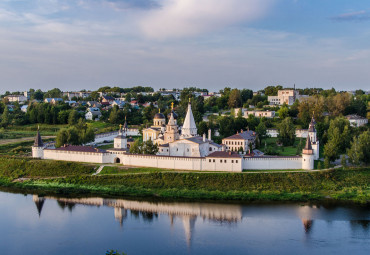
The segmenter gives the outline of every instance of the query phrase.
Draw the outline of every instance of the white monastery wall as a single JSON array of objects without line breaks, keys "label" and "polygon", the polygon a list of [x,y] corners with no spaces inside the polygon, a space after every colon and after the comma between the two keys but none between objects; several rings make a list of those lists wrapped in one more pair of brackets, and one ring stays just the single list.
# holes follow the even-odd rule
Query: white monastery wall
[{"label": "white monastery wall", "polygon": [[161,156],[139,155],[123,155],[118,157],[122,160],[121,162],[125,165],[131,166],[150,167],[169,169],[185,170],[208,171],[223,171],[242,172],[242,158],[199,158],[179,157]]},{"label": "white monastery wall", "polygon": [[284,169],[302,169],[302,158],[300,157],[252,157],[248,158],[244,158],[243,161],[243,169],[256,170],[263,170]]},{"label": "white monastery wall", "polygon": [[101,153],[81,152],[77,152],[54,150],[44,150],[44,154],[43,158],[46,159],[60,160],[67,161],[83,162],[96,163],[111,163],[113,162],[112,155],[109,153]]}]

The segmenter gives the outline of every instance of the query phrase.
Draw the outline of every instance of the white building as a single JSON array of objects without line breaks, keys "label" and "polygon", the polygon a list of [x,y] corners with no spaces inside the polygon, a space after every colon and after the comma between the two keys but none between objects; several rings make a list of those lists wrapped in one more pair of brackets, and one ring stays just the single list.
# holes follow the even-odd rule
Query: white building
[{"label": "white building", "polygon": [[10,101],[8,102],[17,102],[21,104],[25,103],[28,99],[28,98],[23,95],[9,95],[4,97]]},{"label": "white building", "polygon": [[99,108],[98,108],[91,107],[87,109],[87,113],[85,115],[85,119],[88,120],[99,120],[102,115],[102,113],[101,113]]},{"label": "white building", "polygon": [[258,118],[266,117],[267,118],[274,118],[275,116],[275,111],[264,111],[255,110],[251,111],[244,111],[244,117],[247,118],[250,116],[248,115],[252,115]]},{"label": "white building", "polygon": [[279,90],[277,96],[268,96],[268,100],[270,103],[270,105],[283,105],[284,103],[288,105],[292,105],[295,101],[300,99],[301,98],[306,96],[300,95],[298,91],[293,89],[286,89],[284,90]]},{"label": "white building", "polygon": [[222,139],[222,144],[226,146],[226,150],[231,151],[237,151],[241,150],[245,152],[249,151],[250,147],[250,144],[252,144],[252,149],[255,148],[255,141],[257,137],[257,133],[253,131],[245,131],[241,130],[241,132],[226,138]]},{"label": "white building", "polygon": [[358,127],[363,126],[368,124],[368,119],[355,114],[353,115],[347,115],[346,117],[349,121],[352,126]]}]

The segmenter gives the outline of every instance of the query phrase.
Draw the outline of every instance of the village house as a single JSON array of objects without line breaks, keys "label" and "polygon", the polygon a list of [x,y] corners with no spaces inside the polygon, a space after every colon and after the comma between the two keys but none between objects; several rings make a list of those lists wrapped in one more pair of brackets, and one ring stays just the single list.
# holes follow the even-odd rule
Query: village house
[{"label": "village house", "polygon": [[99,108],[98,108],[91,107],[87,109],[87,113],[85,115],[85,119],[88,120],[99,120],[102,115],[102,113],[101,113]]},{"label": "village house", "polygon": [[241,131],[234,135],[222,139],[222,144],[226,146],[226,150],[229,151],[237,151],[241,150],[245,152],[249,151],[250,147],[250,143],[252,145],[252,149],[256,148],[255,147],[255,142],[257,137],[257,133],[256,132],[247,130],[248,131],[241,130]]},{"label": "village house", "polygon": [[347,115],[346,117],[349,121],[352,126],[358,127],[362,126],[367,125],[368,121],[368,119],[358,115],[354,114],[352,115]]},{"label": "village house", "polygon": [[9,96],[5,96],[5,97],[8,101],[12,103],[13,102],[17,102],[21,104],[25,103],[28,99],[28,98],[23,95],[7,95]]}]

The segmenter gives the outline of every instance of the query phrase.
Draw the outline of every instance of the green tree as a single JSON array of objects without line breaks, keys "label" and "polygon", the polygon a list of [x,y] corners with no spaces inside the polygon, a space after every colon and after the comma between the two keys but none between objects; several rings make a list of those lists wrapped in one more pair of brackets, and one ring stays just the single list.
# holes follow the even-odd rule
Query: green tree
[{"label": "green tree", "polygon": [[7,106],[5,106],[3,113],[1,117],[1,126],[4,128],[8,127],[9,123],[10,123],[9,116],[9,110]]},{"label": "green tree", "polygon": [[265,123],[261,121],[256,128],[256,131],[258,134],[260,141],[264,140],[267,136],[267,129]]},{"label": "green tree", "polygon": [[278,112],[279,116],[280,119],[284,119],[289,116],[289,110],[287,106],[285,105],[283,105],[279,110]]},{"label": "green tree", "polygon": [[347,161],[345,155],[342,155],[341,160],[341,164],[343,169],[346,168],[347,164]]},{"label": "green tree", "polygon": [[327,157],[325,157],[324,161],[324,165],[325,169],[329,169],[330,167],[330,159]]},{"label": "green tree", "polygon": [[69,125],[73,125],[77,124],[77,123],[79,116],[78,112],[75,110],[71,110],[73,111],[70,111],[68,118],[68,123]]},{"label": "green tree", "polygon": [[199,121],[198,128],[198,134],[202,135],[205,134],[207,135],[208,133],[208,126],[206,122],[202,121],[200,123]]},{"label": "green tree", "polygon": [[142,154],[142,142],[138,139],[136,139],[134,143],[131,145],[130,149],[130,153],[135,154]]},{"label": "green tree", "polygon": [[339,156],[341,139],[340,132],[338,127],[335,127],[333,131],[331,131],[329,141],[325,144],[324,149],[324,153],[325,157],[329,158],[330,161],[332,161],[336,160]]},{"label": "green tree", "polygon": [[279,131],[278,140],[285,146],[289,146],[294,144],[295,140],[295,127],[290,117],[286,117],[278,126],[278,133]]},{"label": "green tree", "polygon": [[360,165],[361,163],[368,164],[370,163],[370,149],[369,151],[370,145],[370,131],[365,131],[358,137],[354,137],[352,143],[351,141],[351,146],[347,153],[349,157],[349,162],[353,164],[354,165]]},{"label": "green tree", "polygon": [[141,151],[142,151],[143,154],[155,155],[158,152],[159,148],[158,150],[158,146],[157,144],[153,144],[153,141],[150,139],[148,140],[144,142],[143,142]]},{"label": "green tree", "polygon": [[59,147],[63,146],[63,145],[68,143],[68,134],[67,129],[64,128],[60,130],[57,135],[56,140],[56,145],[54,146]]},{"label": "green tree", "polygon": [[322,169],[322,166],[321,161],[319,161],[317,167],[317,169]]},{"label": "green tree", "polygon": [[228,101],[228,105],[230,108],[234,108],[241,107],[242,105],[242,99],[241,94],[239,89],[232,89],[230,92],[229,98]]}]

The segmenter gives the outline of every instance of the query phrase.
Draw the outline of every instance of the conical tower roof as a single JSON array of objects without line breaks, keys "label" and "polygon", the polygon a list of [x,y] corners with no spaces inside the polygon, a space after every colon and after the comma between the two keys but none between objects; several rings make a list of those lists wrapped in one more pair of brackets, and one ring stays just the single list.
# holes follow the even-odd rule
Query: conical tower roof
[{"label": "conical tower roof", "polygon": [[311,144],[310,136],[308,134],[305,146],[302,152],[302,153],[307,155],[311,155],[313,154],[313,150]]},{"label": "conical tower roof", "polygon": [[176,125],[173,113],[171,113],[170,116],[168,124],[170,126],[175,126]]},{"label": "conical tower roof", "polygon": [[196,136],[197,134],[197,129],[192,111],[191,107],[191,103],[189,101],[187,113],[185,119],[182,129],[182,135],[185,137],[189,137]]},{"label": "conical tower roof", "polygon": [[40,133],[38,128],[38,130],[35,138],[34,147],[43,147],[43,143]]}]

